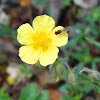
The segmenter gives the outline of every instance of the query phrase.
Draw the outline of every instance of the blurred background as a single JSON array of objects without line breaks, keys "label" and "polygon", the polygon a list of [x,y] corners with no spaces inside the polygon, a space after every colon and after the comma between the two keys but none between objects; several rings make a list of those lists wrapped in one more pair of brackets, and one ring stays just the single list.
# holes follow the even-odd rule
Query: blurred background
[{"label": "blurred background", "polygon": [[54,18],[57,27],[58,26],[60,25],[65,27],[70,26],[72,27],[72,31],[68,32],[69,37],[69,41],[67,45],[63,47],[60,48],[59,57],[63,58],[67,57],[66,61],[69,65],[70,67],[81,66],[89,68],[98,70],[100,73],[100,0],[0,0],[0,100],[100,100],[100,89],[95,90],[89,85],[88,84],[80,85],[79,88],[74,88],[67,84],[66,82],[66,78],[62,78],[59,82],[56,82],[56,78],[53,77],[52,73],[49,72],[49,68],[47,67],[42,69],[42,70],[34,65],[29,65],[22,62],[18,56],[19,47],[21,46],[18,42],[16,38],[17,32],[17,28],[21,25],[25,23],[30,23],[32,26],[32,22],[35,17],[39,15],[46,14]]}]

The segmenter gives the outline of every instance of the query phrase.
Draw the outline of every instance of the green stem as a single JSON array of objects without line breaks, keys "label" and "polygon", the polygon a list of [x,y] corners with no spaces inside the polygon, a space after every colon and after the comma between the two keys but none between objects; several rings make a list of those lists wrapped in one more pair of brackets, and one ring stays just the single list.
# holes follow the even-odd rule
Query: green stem
[{"label": "green stem", "polygon": [[69,72],[71,71],[70,68],[70,67],[65,61],[64,63],[66,66]]},{"label": "green stem", "polygon": [[41,69],[43,69],[43,65],[42,67],[39,61],[37,61],[36,65]]}]

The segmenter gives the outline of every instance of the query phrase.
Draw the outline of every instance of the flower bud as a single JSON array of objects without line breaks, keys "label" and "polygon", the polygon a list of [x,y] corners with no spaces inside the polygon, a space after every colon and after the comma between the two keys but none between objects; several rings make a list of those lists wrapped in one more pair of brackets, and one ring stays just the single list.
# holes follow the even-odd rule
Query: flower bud
[{"label": "flower bud", "polygon": [[56,72],[59,77],[63,74],[64,70],[63,64],[59,63],[58,63],[56,67]]},{"label": "flower bud", "polygon": [[74,87],[78,86],[77,85],[77,79],[74,73],[70,71],[67,75],[67,80],[68,84],[69,84]]},{"label": "flower bud", "polygon": [[51,66],[50,67],[50,71],[56,78],[57,76],[57,80],[59,80],[60,79],[62,74],[63,74],[64,70],[63,62],[62,62],[59,60],[58,60]]},{"label": "flower bud", "polygon": [[92,72],[92,77],[94,81],[100,81],[100,73],[98,71],[94,70]]}]

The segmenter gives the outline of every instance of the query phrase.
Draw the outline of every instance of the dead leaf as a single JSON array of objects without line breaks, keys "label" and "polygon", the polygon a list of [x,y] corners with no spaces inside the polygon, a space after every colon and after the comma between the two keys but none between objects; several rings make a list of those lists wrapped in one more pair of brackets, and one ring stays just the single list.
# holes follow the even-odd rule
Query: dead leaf
[{"label": "dead leaf", "polygon": [[23,6],[29,6],[29,0],[19,0],[19,3]]},{"label": "dead leaf", "polygon": [[50,88],[47,90],[51,93],[50,98],[50,99],[55,100],[60,100],[60,93],[58,91],[51,88]]}]

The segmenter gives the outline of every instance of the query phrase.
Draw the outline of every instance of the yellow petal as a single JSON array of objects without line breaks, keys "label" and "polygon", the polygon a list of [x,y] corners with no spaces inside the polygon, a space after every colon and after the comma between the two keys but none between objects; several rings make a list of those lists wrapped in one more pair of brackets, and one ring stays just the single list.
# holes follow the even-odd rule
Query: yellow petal
[{"label": "yellow petal", "polygon": [[46,66],[50,64],[53,64],[56,59],[58,56],[59,49],[57,47],[52,46],[48,47],[49,48],[45,51],[41,51],[40,57],[39,60],[41,65]]},{"label": "yellow petal", "polygon": [[45,15],[40,15],[42,16],[37,16],[33,21],[33,28],[36,30],[48,33],[52,32],[51,31],[55,26],[55,22],[53,18],[49,16]]},{"label": "yellow petal", "polygon": [[30,64],[34,64],[38,61],[40,53],[40,52],[39,48],[38,50],[34,49],[34,46],[32,45],[28,45],[30,46],[22,46],[19,50],[19,56],[23,62]]},{"label": "yellow petal", "polygon": [[59,78],[57,74],[57,81],[56,79],[57,83],[61,78],[62,77]]},{"label": "yellow petal", "polygon": [[15,83],[15,79],[9,76],[8,75],[7,79],[6,79],[9,85],[13,85]]},{"label": "yellow petal", "polygon": [[16,30],[18,31],[17,40],[18,40],[20,44],[26,45],[33,44],[34,43],[33,38],[33,36],[35,32],[31,26],[29,26],[31,25],[27,23],[22,25]]},{"label": "yellow petal", "polygon": [[55,27],[52,32],[51,35],[51,36],[53,40],[52,41],[52,45],[55,46],[59,47],[62,46],[66,45],[68,41],[68,36],[67,32],[64,32],[60,34],[55,35],[55,32],[59,30],[63,30],[65,28],[61,26],[57,26],[59,27]]}]

